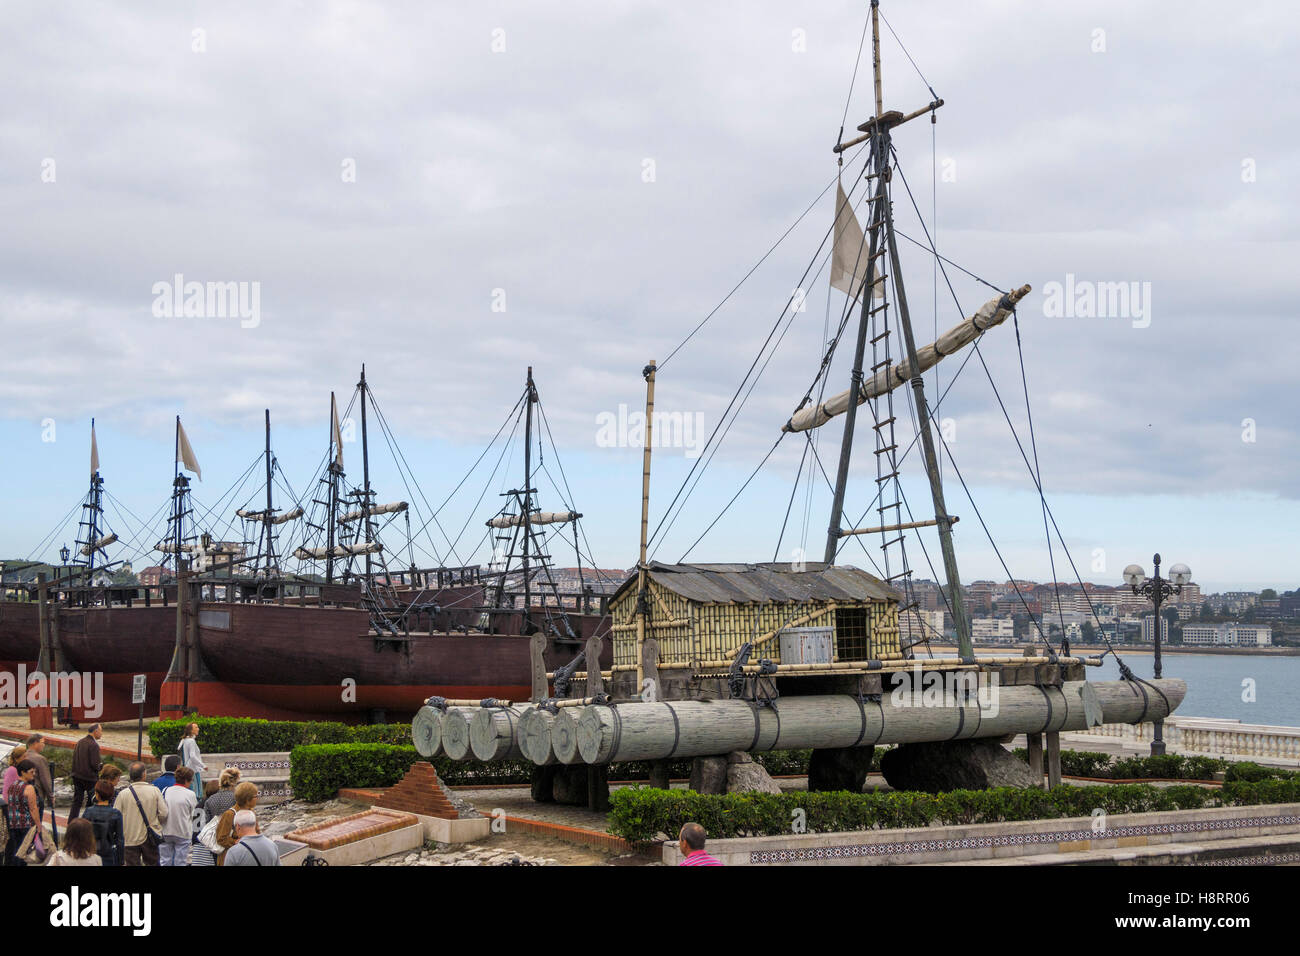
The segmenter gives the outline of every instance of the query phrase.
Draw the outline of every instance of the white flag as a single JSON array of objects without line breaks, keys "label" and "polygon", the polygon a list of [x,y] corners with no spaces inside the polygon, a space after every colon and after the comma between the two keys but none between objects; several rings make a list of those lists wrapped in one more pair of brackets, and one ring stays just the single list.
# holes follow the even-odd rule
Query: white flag
[{"label": "white flag", "polygon": [[91,453],[90,466],[90,472],[92,477],[99,469],[99,462],[94,424],[92,419]]},{"label": "white flag", "polygon": [[[851,296],[856,296],[862,283],[867,277],[869,257],[869,248],[861,228],[841,186],[837,185],[836,214],[830,282],[831,286]],[[883,280],[877,279],[873,286],[872,297],[880,300],[884,297]]]},{"label": "white flag", "polygon": [[201,479],[201,471],[195,455],[189,442],[186,433],[177,418],[177,462],[181,463],[184,468],[193,472]]},{"label": "white flag", "polygon": [[338,415],[336,402],[334,393],[332,391],[331,396],[332,426],[332,435],[336,450],[335,464],[342,470],[343,464],[343,456],[341,430]]}]

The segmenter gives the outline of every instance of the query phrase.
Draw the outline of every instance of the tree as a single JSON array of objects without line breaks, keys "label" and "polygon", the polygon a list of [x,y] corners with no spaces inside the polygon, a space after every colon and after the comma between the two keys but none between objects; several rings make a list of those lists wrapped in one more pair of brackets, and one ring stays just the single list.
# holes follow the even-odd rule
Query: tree
[{"label": "tree", "polygon": [[1092,621],[1084,621],[1081,626],[1082,642],[1086,645],[1090,645],[1096,642],[1096,631]]},{"label": "tree", "polygon": [[1203,601],[1200,611],[1200,619],[1203,621],[1211,620],[1214,615],[1212,606],[1209,601]]},{"label": "tree", "polygon": [[1278,595],[1275,589],[1267,588],[1260,592],[1259,596],[1260,600],[1272,600],[1277,599]]}]

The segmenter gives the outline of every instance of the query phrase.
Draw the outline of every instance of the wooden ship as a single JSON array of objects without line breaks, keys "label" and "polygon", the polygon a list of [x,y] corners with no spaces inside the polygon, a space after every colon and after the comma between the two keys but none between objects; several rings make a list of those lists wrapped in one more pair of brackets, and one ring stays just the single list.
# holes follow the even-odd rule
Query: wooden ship
[{"label": "wooden ship", "polygon": [[[199,465],[177,418],[173,488],[167,531],[155,547],[170,574],[156,587],[114,586],[95,581],[98,572],[114,568],[103,552],[117,537],[101,533],[103,481],[93,440],[91,490],[84,505],[82,560],[31,587],[6,584],[0,606],[0,658],[31,671],[105,673],[103,709],[95,715],[68,703],[33,709],[33,726],[132,718],[139,711],[130,699],[133,674],[146,674],[149,713],[301,719],[379,720],[413,714],[433,691],[453,699],[523,699],[530,691],[530,648],[536,636],[551,667],[561,665],[602,625],[602,594],[562,595],[551,578],[549,557],[542,553],[535,527],[577,521],[578,512],[541,512],[537,507],[529,452],[525,454],[525,482],[487,526],[512,529],[502,568],[396,565],[380,540],[377,516],[403,516],[407,502],[376,503],[369,475],[367,408],[372,398],[363,370],[357,393],[361,411],[362,483],[347,490],[337,406],[331,396],[330,448],[314,511],[275,508],[272,490],[277,463],[271,450],[269,411],[266,419],[265,504],[238,509],[252,553],[248,558],[196,530],[187,474]],[[526,448],[539,439],[533,418],[539,399],[530,368],[521,410]],[[290,554],[280,554],[279,532],[298,520],[311,526]],[[291,556],[304,566],[298,574],[281,567]]]},{"label": "wooden ship", "polygon": [[[587,666],[603,654],[606,641],[595,637],[567,666],[550,670],[535,649],[530,702],[460,707],[435,697],[412,723],[416,746],[427,755],[487,759],[527,757],[548,773],[562,766],[586,767],[592,781],[611,763],[676,759],[782,749],[813,749],[810,789],[861,789],[874,745],[989,739],[1025,733],[1040,762],[1044,734],[1050,759],[1060,731],[1082,730],[1099,724],[1162,721],[1181,703],[1187,689],[1181,679],[1140,680],[1121,663],[1122,681],[1088,681],[1085,670],[1101,659],[1075,656],[1049,642],[1018,655],[975,656],[953,541],[954,516],[946,504],[923,372],[1011,317],[1029,285],[1000,293],[932,343],[918,348],[903,281],[890,192],[894,133],[900,126],[938,111],[941,98],[908,113],[883,109],[878,3],[871,8],[875,114],[833,149],[838,156],[862,144],[870,154],[855,185],[869,189],[866,231],[859,226],[842,184],[837,199],[831,285],[851,297],[842,331],[854,310],[858,316],[848,388],[822,401],[810,390],[782,429],[801,433],[838,418],[844,422],[824,559],[820,563],[664,564],[647,559],[647,540],[656,362],[645,366],[646,404],[639,566],[609,600],[611,666]],[[947,586],[943,592],[956,633],[956,655],[927,656],[925,644],[900,640],[900,615],[916,610],[906,567],[886,579],[836,561],[846,540],[877,535],[887,562],[908,533],[924,527],[937,531]],[[901,500],[893,395],[909,388],[934,517],[917,520]],[[847,528],[844,504],[860,407],[870,410],[878,489],[880,524]],[[926,707],[893,692],[901,676],[910,681],[957,687],[956,697]],[[995,702],[978,693],[992,681]]]}]

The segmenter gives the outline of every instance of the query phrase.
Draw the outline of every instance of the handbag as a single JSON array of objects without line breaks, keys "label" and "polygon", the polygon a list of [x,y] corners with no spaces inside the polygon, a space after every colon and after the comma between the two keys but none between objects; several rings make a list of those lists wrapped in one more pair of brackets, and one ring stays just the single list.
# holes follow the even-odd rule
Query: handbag
[{"label": "handbag", "polygon": [[152,829],[149,824],[140,800],[133,786],[127,787],[136,803],[146,829],[145,844],[153,848],[157,848],[162,841],[161,836]]},{"label": "handbag", "polygon": [[29,865],[38,866],[44,864],[48,856],[55,846],[53,839],[48,828],[43,825],[43,814],[36,824],[29,829],[17,851],[17,857]]},{"label": "handbag", "polygon": [[197,840],[215,856],[220,855],[226,849],[217,842],[217,829],[220,819],[220,814],[210,819],[199,832]]}]

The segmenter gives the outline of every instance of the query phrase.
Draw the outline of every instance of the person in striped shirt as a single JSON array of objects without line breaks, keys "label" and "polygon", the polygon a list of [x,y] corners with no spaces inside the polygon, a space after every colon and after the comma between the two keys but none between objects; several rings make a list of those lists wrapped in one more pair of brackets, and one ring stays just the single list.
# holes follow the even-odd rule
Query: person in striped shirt
[{"label": "person in striped shirt", "polygon": [[722,866],[721,862],[705,851],[706,831],[700,824],[693,822],[688,822],[682,828],[679,835],[679,847],[684,859],[678,866]]}]

